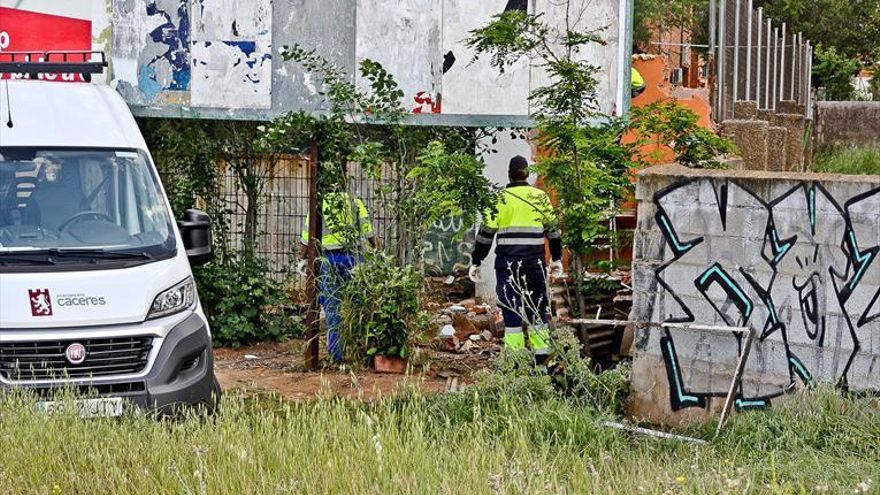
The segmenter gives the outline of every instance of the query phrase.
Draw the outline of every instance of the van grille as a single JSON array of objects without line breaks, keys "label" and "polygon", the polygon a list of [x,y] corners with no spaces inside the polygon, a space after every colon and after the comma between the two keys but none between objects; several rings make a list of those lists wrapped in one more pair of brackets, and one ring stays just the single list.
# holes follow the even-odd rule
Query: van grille
[{"label": "van grille", "polygon": [[[47,341],[24,343],[0,343],[0,374],[7,380],[20,381],[99,377],[139,373],[145,369],[152,344],[152,337],[129,337],[124,338],[92,339],[70,341]],[[65,359],[65,351],[72,343],[79,343],[86,347],[86,360],[80,365],[72,365]]]}]

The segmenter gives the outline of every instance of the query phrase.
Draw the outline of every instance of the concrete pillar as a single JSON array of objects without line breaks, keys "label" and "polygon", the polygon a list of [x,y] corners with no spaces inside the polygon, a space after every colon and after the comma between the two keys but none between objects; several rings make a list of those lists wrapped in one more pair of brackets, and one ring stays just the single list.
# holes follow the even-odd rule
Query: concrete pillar
[{"label": "concrete pillar", "polygon": [[[738,119],[725,121],[721,131],[722,135],[732,140],[737,146],[744,161],[744,169],[749,170],[766,170],[768,158],[768,139],[769,123],[761,120],[743,120]],[[758,111],[755,107],[755,116]],[[736,115],[741,115],[738,110]]]},{"label": "concrete pillar", "polygon": [[788,137],[788,130],[784,127],[771,126],[768,130],[768,151],[767,170],[772,171],[784,171],[787,159],[786,152],[786,145]]},{"label": "concrete pillar", "polygon": [[754,101],[737,101],[735,104],[735,114],[737,120],[753,120],[758,118],[758,104]]},{"label": "concrete pillar", "polygon": [[805,125],[805,119],[803,115],[795,114],[776,114],[775,126],[787,128],[787,132],[785,145],[786,155],[785,166],[784,170],[798,172],[804,170],[804,138],[806,130]]}]

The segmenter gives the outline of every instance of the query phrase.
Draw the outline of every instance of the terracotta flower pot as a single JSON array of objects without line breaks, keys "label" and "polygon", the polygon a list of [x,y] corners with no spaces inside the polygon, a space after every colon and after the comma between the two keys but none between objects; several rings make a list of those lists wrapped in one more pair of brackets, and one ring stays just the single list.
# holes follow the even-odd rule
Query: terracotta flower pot
[{"label": "terracotta flower pot", "polygon": [[374,359],[374,368],[377,373],[404,374],[406,369],[406,361],[400,357],[394,356],[387,356],[377,355]]}]

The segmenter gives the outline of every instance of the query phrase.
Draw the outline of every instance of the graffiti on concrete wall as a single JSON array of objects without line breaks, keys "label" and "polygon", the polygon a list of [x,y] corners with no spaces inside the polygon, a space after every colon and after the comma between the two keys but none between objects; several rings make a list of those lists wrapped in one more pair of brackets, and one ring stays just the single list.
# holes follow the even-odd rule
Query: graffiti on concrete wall
[{"label": "graffiti on concrete wall", "polygon": [[[820,183],[792,183],[783,188],[765,185],[753,190],[748,183],[725,179],[697,179],[680,182],[654,194],[656,228],[662,233],[667,255],[654,272],[659,289],[652,311],[651,321],[753,327],[757,336],[736,402],[740,409],[763,408],[799,384],[829,382],[852,392],[873,392],[880,389],[880,347],[878,294],[880,290],[880,265],[876,261],[880,247],[880,188],[860,192],[849,197],[836,197]],[[714,378],[710,363],[734,359],[741,349],[741,337],[700,336],[691,331],[666,328],[659,342],[669,381],[672,410],[706,406],[708,398],[726,396],[731,374]]]},{"label": "graffiti on concrete wall", "polygon": [[427,232],[424,243],[423,255],[427,273],[434,275],[444,275],[465,272],[472,262],[471,256],[474,246],[475,233],[473,228],[465,228],[462,217],[449,217],[437,221]]}]

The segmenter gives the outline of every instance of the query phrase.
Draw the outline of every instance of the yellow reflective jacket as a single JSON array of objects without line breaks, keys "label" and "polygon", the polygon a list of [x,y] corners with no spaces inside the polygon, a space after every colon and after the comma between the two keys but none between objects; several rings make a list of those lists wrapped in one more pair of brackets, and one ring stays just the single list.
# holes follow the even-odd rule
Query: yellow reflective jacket
[{"label": "yellow reflective jacket", "polygon": [[[334,192],[325,194],[322,200],[322,211],[323,227],[320,242],[322,251],[331,251],[352,249],[365,240],[372,238],[374,234],[367,209],[363,201],[344,192]],[[301,234],[301,243],[306,246],[309,240],[308,228],[310,224],[310,219],[307,215],[305,223],[306,227]]]},{"label": "yellow reflective jacket", "polygon": [[524,182],[514,182],[505,189],[497,205],[496,211],[484,213],[484,221],[477,236],[473,257],[473,263],[478,266],[488,253],[495,238],[497,238],[496,254],[500,262],[545,259],[545,237],[549,240],[551,255],[554,260],[561,259],[562,251],[560,232],[557,228],[551,201],[545,192]]}]

